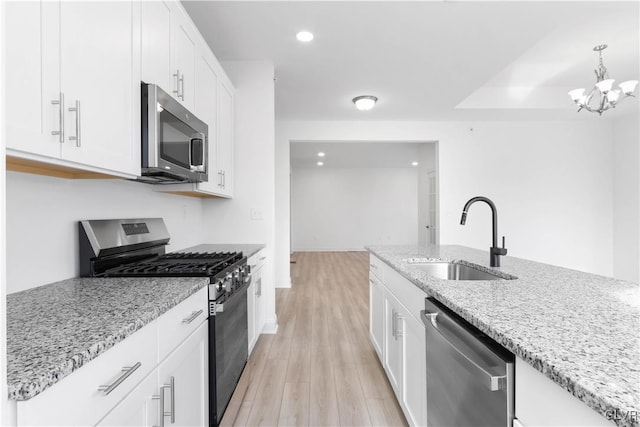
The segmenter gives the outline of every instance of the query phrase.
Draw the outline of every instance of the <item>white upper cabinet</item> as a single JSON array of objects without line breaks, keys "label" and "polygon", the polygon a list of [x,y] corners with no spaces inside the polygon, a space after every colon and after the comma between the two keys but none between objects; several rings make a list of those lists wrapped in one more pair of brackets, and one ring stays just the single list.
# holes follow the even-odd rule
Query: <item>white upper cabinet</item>
[{"label": "white upper cabinet", "polygon": [[190,110],[193,111],[194,107],[196,89],[195,84],[196,42],[197,31],[190,20],[187,16],[183,8],[175,6],[171,18],[171,69],[173,80],[173,84],[170,92],[173,96]]},{"label": "white upper cabinet", "polygon": [[[200,183],[175,184],[156,186],[155,191],[183,194],[187,193],[201,197],[221,197],[230,198],[233,194],[234,110],[234,88],[215,56],[186,14],[181,5],[171,2],[171,46],[170,50],[171,64],[171,83],[169,92],[199,118],[208,124],[208,181]],[[147,56],[143,50],[143,59]],[[143,77],[145,67],[143,62]]]},{"label": "white upper cabinet", "polygon": [[175,80],[172,76],[171,51],[171,6],[164,1],[144,1],[140,4],[142,8],[141,19],[141,80],[146,83],[159,85],[165,92],[170,93],[175,89],[174,84]]},{"label": "white upper cabinet", "polygon": [[7,98],[8,141],[8,155],[76,169],[126,176],[138,176],[140,169],[139,126],[139,64],[135,59],[139,53],[134,35],[139,29],[139,5],[132,2],[10,2],[7,8],[7,58],[6,67],[9,80]]},{"label": "white upper cabinet", "polygon": [[233,159],[234,137],[234,93],[233,86],[228,82],[220,78],[220,84],[218,89],[219,95],[218,110],[218,152],[217,171],[221,177],[220,193],[225,196],[230,197],[233,195]]},{"label": "white upper cabinet", "polygon": [[56,158],[60,157],[63,136],[52,134],[60,131],[62,105],[58,104],[60,99],[59,54],[59,4],[52,2],[25,2],[11,1],[6,3],[5,33],[6,37],[6,133],[7,149],[29,153],[34,153]]}]

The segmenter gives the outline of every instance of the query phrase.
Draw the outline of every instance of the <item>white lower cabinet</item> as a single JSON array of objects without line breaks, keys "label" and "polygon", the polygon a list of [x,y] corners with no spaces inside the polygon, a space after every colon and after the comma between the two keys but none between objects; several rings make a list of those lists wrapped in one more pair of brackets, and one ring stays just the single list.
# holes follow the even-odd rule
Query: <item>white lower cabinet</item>
[{"label": "white lower cabinet", "polygon": [[208,426],[208,323],[205,309],[208,302],[208,289],[205,287],[87,364],[31,399],[17,402],[16,407],[17,426],[143,426],[147,427],[164,425],[181,426]]},{"label": "white lower cabinet", "polygon": [[[420,299],[426,297],[420,290],[397,273],[385,266],[372,256],[372,268],[370,274],[370,339],[379,356],[393,390],[406,418],[410,425],[426,425],[426,375],[425,336],[424,327],[419,319],[419,311],[416,307]],[[412,294],[412,299],[410,303],[400,297]],[[385,277],[384,283],[379,277]]]},{"label": "white lower cabinet", "polygon": [[158,373],[160,389],[159,393],[165,394],[161,400],[164,404],[165,424],[179,426],[203,426],[208,425],[208,332],[206,321],[159,366]]},{"label": "white lower cabinet", "polygon": [[384,334],[385,330],[384,326],[385,318],[384,314],[385,304],[384,292],[382,286],[376,277],[372,274],[370,277],[370,338],[380,360],[383,360],[382,352],[384,340]]},{"label": "white lower cabinet", "polygon": [[103,427],[112,426],[151,427],[160,425],[161,408],[157,393],[158,389],[156,372],[154,371],[105,417],[97,425]]},{"label": "white lower cabinet", "polygon": [[251,283],[248,289],[247,295],[248,311],[248,331],[249,355],[254,347],[264,327],[265,321],[265,307],[263,292],[263,266],[266,259],[265,249],[261,249],[259,252],[251,256],[248,260],[251,272]]}]

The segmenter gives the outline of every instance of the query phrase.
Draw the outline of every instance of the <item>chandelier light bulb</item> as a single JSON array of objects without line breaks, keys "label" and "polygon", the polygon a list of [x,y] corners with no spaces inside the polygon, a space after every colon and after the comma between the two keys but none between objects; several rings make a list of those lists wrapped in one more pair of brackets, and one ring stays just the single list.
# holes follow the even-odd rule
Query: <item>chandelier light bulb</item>
[{"label": "chandelier light bulb", "polygon": [[606,95],[612,88],[615,81],[614,79],[607,79],[596,83],[596,86],[601,93]]},{"label": "chandelier light bulb", "polygon": [[574,102],[581,101],[584,97],[585,88],[579,88],[569,91],[568,93],[571,98]]},{"label": "chandelier light bulb", "polygon": [[377,97],[369,95],[360,96],[353,98],[353,102],[358,110],[365,111],[371,110],[377,102]]},{"label": "chandelier light bulb", "polygon": [[607,48],[606,44],[594,46],[593,51],[598,52],[599,58],[598,67],[594,70],[596,77],[595,87],[586,94],[584,88],[575,89],[568,92],[568,94],[574,103],[579,107],[578,112],[584,109],[588,111],[602,115],[603,112],[616,107],[617,104],[625,98],[632,96],[638,84],[638,80],[631,80],[625,81],[619,84],[619,89],[612,90],[615,80],[610,78],[607,69],[604,64],[601,52]]},{"label": "chandelier light bulb", "polygon": [[629,81],[622,82],[619,86],[622,91],[625,95],[629,96],[634,92],[637,85],[638,85],[638,81],[636,80],[627,80]]},{"label": "chandelier light bulb", "polygon": [[620,95],[621,91],[619,89],[615,89],[608,92],[607,96],[607,100],[612,104],[616,104],[618,102]]}]

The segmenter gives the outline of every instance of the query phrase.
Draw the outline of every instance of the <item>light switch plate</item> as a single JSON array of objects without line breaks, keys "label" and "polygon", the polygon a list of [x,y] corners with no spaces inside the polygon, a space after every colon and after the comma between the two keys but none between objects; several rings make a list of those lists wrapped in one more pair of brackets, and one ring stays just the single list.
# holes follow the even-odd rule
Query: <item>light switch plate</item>
[{"label": "light switch plate", "polygon": [[253,220],[263,220],[264,218],[264,216],[262,208],[251,208],[251,212],[250,212],[252,221]]}]

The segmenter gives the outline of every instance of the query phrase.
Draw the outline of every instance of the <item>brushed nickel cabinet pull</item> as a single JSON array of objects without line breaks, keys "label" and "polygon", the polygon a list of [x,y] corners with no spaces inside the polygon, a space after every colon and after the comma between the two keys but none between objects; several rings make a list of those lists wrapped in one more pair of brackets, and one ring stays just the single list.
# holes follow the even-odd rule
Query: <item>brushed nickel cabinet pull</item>
[{"label": "brushed nickel cabinet pull", "polygon": [[122,367],[122,374],[117,378],[110,384],[106,385],[102,385],[98,387],[98,390],[104,392],[104,395],[108,395],[114,390],[132,374],[141,366],[141,362],[137,362],[135,365],[128,367]]},{"label": "brushed nickel cabinet pull", "polygon": [[53,105],[60,105],[59,114],[59,130],[50,132],[53,135],[59,135],[59,143],[64,143],[64,108],[65,110],[64,103],[64,93],[60,92],[58,100],[52,100],[51,103]]},{"label": "brushed nickel cabinet pull", "polygon": [[201,310],[195,311],[191,313],[191,315],[186,318],[182,320],[182,323],[189,324],[193,322],[197,317],[203,313],[203,312],[202,308]]},{"label": "brushed nickel cabinet pull", "polygon": [[76,113],[76,119],[75,124],[76,136],[69,136],[69,140],[76,141],[76,146],[81,148],[81,116],[80,101],[76,99],[75,103],[75,107],[70,107],[68,110]]}]

